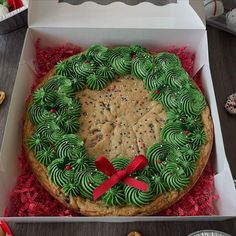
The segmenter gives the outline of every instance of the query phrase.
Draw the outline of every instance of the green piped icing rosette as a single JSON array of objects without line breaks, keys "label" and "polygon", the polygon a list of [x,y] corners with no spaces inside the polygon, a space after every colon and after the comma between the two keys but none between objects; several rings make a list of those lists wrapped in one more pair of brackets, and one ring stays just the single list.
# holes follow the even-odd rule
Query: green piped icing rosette
[{"label": "green piped icing rosette", "polygon": [[[56,65],[56,73],[41,87],[34,92],[32,102],[28,110],[28,117],[36,128],[34,132],[28,140],[28,146],[34,153],[37,160],[47,168],[50,181],[62,188],[66,196],[79,196],[92,200],[94,190],[109,178],[95,168],[95,157],[88,157],[84,143],[78,135],[80,110],[80,103],[75,97],[76,92],[86,87],[93,90],[101,90],[117,76],[132,75],[143,81],[145,89],[149,90],[151,99],[161,104],[167,112],[167,119],[161,130],[159,142],[155,143],[148,148],[146,154],[148,164],[144,169],[134,172],[131,176],[147,184],[149,190],[145,192],[120,182],[108,190],[99,200],[111,207],[129,205],[140,207],[149,203],[159,195],[172,190],[181,190],[189,184],[190,178],[196,167],[196,162],[199,158],[201,146],[205,144],[206,137],[201,120],[201,114],[206,106],[205,98],[192,83],[187,73],[182,67],[179,58],[173,54],[165,52],[153,55],[149,53],[147,49],[138,45],[132,45],[128,47],[116,47],[111,49],[101,45],[92,45],[85,54],[76,55]],[[116,170],[124,170],[130,162],[129,158],[119,156],[111,161]]]}]

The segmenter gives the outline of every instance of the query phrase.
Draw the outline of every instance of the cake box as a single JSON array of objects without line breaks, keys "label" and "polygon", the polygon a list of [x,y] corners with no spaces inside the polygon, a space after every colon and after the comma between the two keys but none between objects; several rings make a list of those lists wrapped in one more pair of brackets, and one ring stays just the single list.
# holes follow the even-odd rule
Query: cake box
[{"label": "cake box", "polygon": [[[163,6],[159,6],[146,2],[131,6],[118,1],[104,6],[94,2],[84,2],[79,5],[71,5],[67,3],[60,3],[56,0],[31,0],[29,3],[28,28],[19,65],[10,105],[0,156],[0,219],[15,222],[86,222],[116,222],[190,220],[223,220],[236,216],[236,193],[231,173],[225,152],[215,97],[210,70],[208,54],[207,34],[205,24],[203,3],[198,0],[178,0],[174,3]],[[205,95],[211,109],[212,118],[214,123],[214,135],[215,133],[213,152],[215,191],[220,197],[216,204],[218,215],[214,216],[208,216],[162,217],[158,216],[118,217],[4,217],[4,212],[9,200],[9,195],[16,181],[19,172],[17,158],[21,150],[22,142],[22,119],[25,109],[25,102],[30,92],[35,76],[33,61],[35,54],[34,44],[39,37],[46,46],[56,46],[68,42],[81,46],[84,50],[90,45],[96,43],[107,45],[117,45],[140,44],[149,48],[166,48],[172,46],[180,47],[185,46],[196,54],[194,69],[194,74],[201,73],[203,87]]]}]

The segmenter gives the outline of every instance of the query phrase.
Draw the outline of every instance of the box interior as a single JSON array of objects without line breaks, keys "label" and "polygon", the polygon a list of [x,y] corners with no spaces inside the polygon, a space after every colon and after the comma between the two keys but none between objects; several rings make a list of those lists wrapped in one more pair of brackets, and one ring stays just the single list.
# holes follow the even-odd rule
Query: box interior
[{"label": "box interior", "polygon": [[[211,108],[212,116],[214,124],[215,140],[215,151],[214,149],[216,163],[215,168],[215,182],[216,192],[221,196],[217,203],[217,208],[219,212],[219,216],[234,216],[236,212],[235,199],[235,192],[231,174],[225,154],[218,115],[208,62],[206,30],[175,30],[161,29],[157,30],[143,29],[112,29],[106,28],[102,29],[88,28],[63,28],[65,29],[41,27],[43,28],[31,29],[28,30],[13,92],[2,148],[0,163],[0,187],[1,191],[0,202],[0,216],[3,216],[4,210],[9,198],[9,194],[15,183],[18,173],[18,163],[17,158],[21,150],[22,120],[25,109],[25,102],[30,92],[31,86],[35,77],[34,70],[33,61],[35,54],[34,46],[35,42],[38,38],[42,39],[43,46],[54,46],[65,43],[72,43],[80,46],[84,49],[94,43],[99,43],[107,45],[127,45],[133,43],[141,44],[149,48],[160,49],[164,49],[172,46],[179,47],[187,46],[188,49],[196,53],[196,58],[194,72],[197,73],[201,68],[202,79],[206,97]],[[158,220],[163,217],[151,217]],[[43,218],[35,217],[38,220]],[[47,217],[42,219],[47,221]],[[77,220],[82,220],[80,216]],[[140,217],[142,220],[147,218]],[[224,184],[227,179],[227,185]],[[170,217],[164,218],[170,220]],[[103,220],[108,221],[105,217]],[[198,219],[200,217],[192,217]],[[54,219],[49,217],[48,219]]]}]

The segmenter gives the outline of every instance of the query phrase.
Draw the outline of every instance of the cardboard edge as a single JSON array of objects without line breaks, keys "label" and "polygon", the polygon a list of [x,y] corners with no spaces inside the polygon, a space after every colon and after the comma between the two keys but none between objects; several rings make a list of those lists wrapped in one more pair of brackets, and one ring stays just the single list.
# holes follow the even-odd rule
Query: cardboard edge
[{"label": "cardboard edge", "polygon": [[112,223],[143,222],[154,222],[159,221],[157,222],[183,221],[187,222],[192,221],[222,221],[234,218],[236,216],[229,215],[227,216],[211,216],[209,219],[209,216],[184,216],[180,217],[176,216],[156,216],[134,217],[83,217],[85,216],[77,217],[0,217],[0,220],[5,220],[6,222],[23,223],[30,223],[28,222],[35,223],[33,222],[38,223],[42,222],[44,223],[49,222],[53,223],[53,222],[57,223],[61,222],[65,223],[66,222],[97,222]]},{"label": "cardboard edge", "polygon": [[206,19],[205,14],[204,5],[203,1],[195,0],[189,0],[189,3],[201,20],[203,24],[205,29],[206,29]]},{"label": "cardboard edge", "polygon": [[[209,64],[207,64],[203,66],[203,70],[202,71],[203,75],[209,78],[209,80],[205,81],[203,81],[203,87],[207,87],[206,86],[207,83],[209,88],[208,91],[204,91],[205,95],[208,99],[210,101],[211,99],[210,105],[212,115],[213,113],[212,117],[214,125],[214,132],[217,136],[217,139],[215,139],[215,146],[217,146],[217,150],[221,152],[217,154],[224,157],[224,162],[219,162],[218,160],[216,168],[218,171],[215,173],[217,174],[224,170],[225,166],[228,165],[227,157],[226,155],[223,138],[221,125],[219,117],[219,113],[217,104],[216,99],[211,72]],[[210,100],[209,98],[211,94],[211,98]]]},{"label": "cardboard edge", "polygon": [[[199,51],[203,51],[205,52],[204,55],[199,55],[200,53],[197,54],[195,59],[194,72],[193,76],[195,76],[205,65],[209,65],[209,61],[208,48],[207,33],[206,29],[202,31],[204,32],[200,42],[199,41],[198,53]],[[202,61],[201,63],[199,62]]]},{"label": "cardboard edge", "polygon": [[[25,91],[29,91],[31,87],[31,82],[26,87],[18,78],[22,76],[22,71],[25,71],[26,67],[30,72],[31,70],[26,63],[21,63],[18,68],[18,69],[14,86],[11,99],[8,113],[4,132],[0,154],[0,162],[1,170],[0,174],[3,174],[3,176],[0,180],[0,184],[5,185],[5,195],[8,196],[16,182],[17,177],[19,173],[17,158],[21,152],[21,143],[18,141],[21,137],[21,133],[22,133],[21,129],[18,124],[22,119],[22,117],[17,115],[23,113],[20,111],[24,110],[24,106],[25,100],[19,100],[18,98],[21,93]],[[11,170],[6,171],[5,167],[11,165]],[[12,148],[12,144],[14,144],[14,148]],[[9,178],[10,175],[13,178]],[[27,94],[24,95],[27,96]]]},{"label": "cardboard edge", "polygon": [[[218,186],[219,187],[215,189],[219,190],[214,192],[220,196],[225,196],[223,198],[221,197],[217,200],[216,204],[219,215],[223,209],[225,211],[226,207],[227,209],[227,215],[229,215],[235,217],[236,213],[236,191],[235,186],[233,181],[232,172],[230,171],[230,167],[227,160],[224,166],[224,170],[216,175],[214,177],[214,185]],[[229,189],[233,190],[230,192],[229,191],[227,195],[222,195],[221,193],[226,190],[224,188],[225,184],[227,184],[228,189]],[[229,197],[235,199],[234,203],[228,200]],[[220,203],[224,202],[224,204],[223,205]],[[221,179],[218,178],[222,177],[221,178]],[[230,188],[228,187],[231,186]],[[223,183],[222,181],[223,179]]]}]

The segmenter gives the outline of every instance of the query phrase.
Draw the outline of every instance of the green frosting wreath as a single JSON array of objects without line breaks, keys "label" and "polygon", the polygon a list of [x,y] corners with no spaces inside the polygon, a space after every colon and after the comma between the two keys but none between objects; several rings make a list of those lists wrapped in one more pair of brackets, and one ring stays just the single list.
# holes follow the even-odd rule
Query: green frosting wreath
[{"label": "green frosting wreath", "polygon": [[[171,190],[182,189],[189,183],[189,178],[195,169],[196,163],[199,157],[199,149],[206,142],[206,138],[201,121],[201,114],[207,104],[204,97],[193,84],[188,74],[182,67],[179,58],[173,54],[169,53],[150,54],[144,46],[132,45],[128,47],[117,47],[110,49],[100,45],[93,45],[88,49],[87,53],[74,56],[57,64],[56,69],[56,74],[49,79],[42,87],[37,89],[33,95],[33,100],[28,110],[29,119],[36,126],[36,130],[28,141],[28,146],[34,153],[38,161],[47,167],[49,179],[55,184],[63,189],[66,195],[79,196],[93,200],[93,190],[109,178],[95,168],[95,158],[88,157],[84,143],[78,135],[80,111],[81,107],[79,101],[75,99],[75,93],[86,86],[93,90],[101,90],[117,76],[122,76],[130,74],[143,81],[145,88],[151,91],[151,99],[161,103],[167,113],[167,119],[164,126],[161,130],[161,140],[148,148],[146,154],[148,165],[145,169],[136,172],[131,175],[148,184],[148,192],[143,192],[135,188],[119,183],[105,193],[101,198],[107,206],[120,206],[128,204],[139,206],[145,205],[154,200],[155,196]],[[121,157],[111,160],[116,170],[124,169],[131,161],[126,158]]]}]

